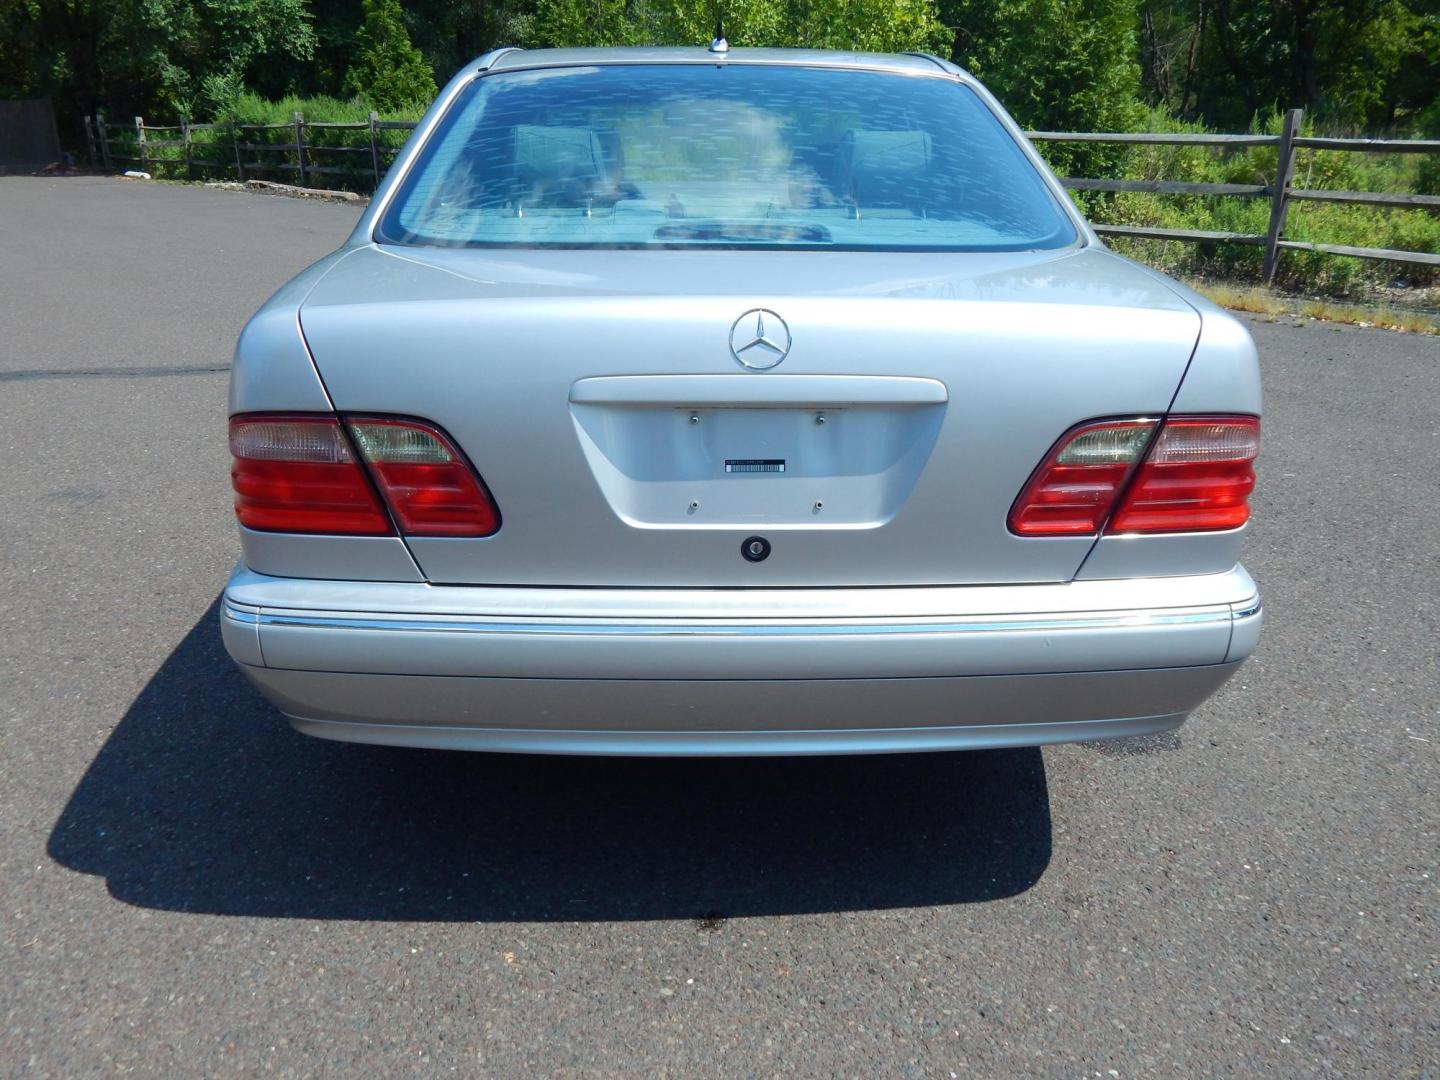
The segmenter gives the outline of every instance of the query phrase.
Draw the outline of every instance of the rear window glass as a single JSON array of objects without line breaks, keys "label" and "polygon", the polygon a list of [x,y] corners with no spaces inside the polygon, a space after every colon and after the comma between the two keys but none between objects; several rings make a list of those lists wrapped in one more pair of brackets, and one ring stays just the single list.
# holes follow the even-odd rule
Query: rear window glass
[{"label": "rear window glass", "polygon": [[736,64],[562,67],[481,76],[462,91],[430,137],[375,231],[380,242],[446,246],[811,248],[962,251],[1055,248],[1075,242],[1075,230],[1029,161],[976,94],[953,80],[868,71]]}]

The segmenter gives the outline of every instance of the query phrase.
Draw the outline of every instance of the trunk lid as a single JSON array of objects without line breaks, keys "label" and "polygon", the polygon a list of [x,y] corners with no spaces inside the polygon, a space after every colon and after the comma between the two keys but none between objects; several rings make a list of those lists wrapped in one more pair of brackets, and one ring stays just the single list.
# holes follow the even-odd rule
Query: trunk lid
[{"label": "trunk lid", "polygon": [[[1052,582],[1071,579],[1093,543],[1090,539],[1024,539],[1008,533],[1005,515],[1030,473],[1060,433],[1078,421],[1101,416],[1162,413],[1172,399],[1198,337],[1199,315],[1157,278],[1100,248],[1059,253],[913,254],[820,252],[463,250],[365,247],[344,256],[310,293],[300,313],[305,336],[336,409],[420,416],[445,428],[475,464],[499,504],[504,525],[489,539],[407,539],[428,580],[445,583],[632,586],[820,586]],[[770,555],[758,563],[742,558],[741,542],[754,534],[770,541]]]}]

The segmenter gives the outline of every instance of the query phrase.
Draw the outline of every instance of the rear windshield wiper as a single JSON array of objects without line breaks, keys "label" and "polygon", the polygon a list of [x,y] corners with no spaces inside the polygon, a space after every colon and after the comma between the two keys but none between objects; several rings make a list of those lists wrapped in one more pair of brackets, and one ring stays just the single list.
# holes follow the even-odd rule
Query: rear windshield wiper
[{"label": "rear windshield wiper", "polygon": [[667,224],[656,229],[654,236],[656,240],[680,240],[731,243],[756,243],[760,242],[826,244],[831,242],[830,231],[821,225],[771,222],[757,223],[694,222],[679,224]]}]

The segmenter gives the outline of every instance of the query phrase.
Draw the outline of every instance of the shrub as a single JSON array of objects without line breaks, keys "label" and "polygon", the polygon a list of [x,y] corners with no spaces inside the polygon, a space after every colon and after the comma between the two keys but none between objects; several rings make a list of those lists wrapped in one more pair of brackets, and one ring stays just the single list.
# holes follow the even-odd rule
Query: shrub
[{"label": "shrub", "polygon": [[[1136,46],[1137,0],[942,0],[941,21],[956,29],[954,56],[987,84],[1022,126],[1041,129],[1079,131],[1135,131],[1145,111],[1139,101],[1140,77]],[[1120,164],[1125,151],[1101,144],[1058,144],[1048,152],[1059,172],[1081,176],[1098,174],[1096,170]]]},{"label": "shrub", "polygon": [[[1264,235],[1268,229],[1270,206],[1268,198],[1075,192],[1076,203],[1096,223]],[[1294,201],[1289,204],[1285,236],[1296,240],[1407,251],[1440,252],[1440,218],[1425,211],[1394,210],[1358,205]],[[1218,183],[1268,184],[1274,181],[1278,154],[1273,147],[1216,148],[1199,146],[1139,144],[1123,150],[1100,175],[1126,179],[1155,179]],[[1276,284],[1293,292],[1356,298],[1399,280],[1418,286],[1440,282],[1440,269],[1288,249],[1282,256]],[[1305,149],[1298,151],[1292,183],[1297,188],[1364,191],[1414,191],[1423,189],[1426,163],[1440,168],[1440,155],[1394,155]],[[1263,268],[1263,249],[1253,245],[1113,238],[1114,248],[1171,274],[1257,281]],[[1159,132],[1203,132],[1203,124],[1176,121],[1158,109],[1142,119],[1142,129]],[[1256,117],[1250,128],[1253,133],[1277,134],[1284,119],[1278,112]],[[1040,143],[1041,152],[1051,159],[1055,144]]]},{"label": "shrub", "polygon": [[364,21],[356,39],[358,56],[347,72],[345,82],[347,90],[366,99],[377,109],[423,108],[436,96],[437,90],[433,70],[411,41],[403,20],[403,12],[398,0],[363,0]]}]

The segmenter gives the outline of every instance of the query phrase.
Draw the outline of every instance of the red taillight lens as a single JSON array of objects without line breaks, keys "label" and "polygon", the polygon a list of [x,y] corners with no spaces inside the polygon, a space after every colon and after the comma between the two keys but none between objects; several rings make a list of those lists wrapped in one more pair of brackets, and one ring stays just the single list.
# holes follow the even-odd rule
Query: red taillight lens
[{"label": "red taillight lens", "polygon": [[1086,423],[1066,433],[1032,476],[1012,508],[1008,524],[1015,534],[1033,537],[1062,537],[1122,533],[1154,533],[1228,530],[1244,525],[1249,517],[1248,498],[1255,484],[1253,465],[1259,446],[1259,418],[1244,416],[1176,416],[1160,422],[1148,418]]},{"label": "red taillight lens", "polygon": [[1100,530],[1151,437],[1157,422],[1150,418],[1087,423],[1066,432],[1032,476],[1013,506],[1009,518],[1010,529],[1021,536],[1054,537],[1094,535]]},{"label": "red taillight lens", "polygon": [[497,532],[500,522],[498,508],[473,470],[453,442],[436,427],[416,421],[374,417],[350,417],[346,421],[355,442],[403,533],[411,537],[485,537]]},{"label": "red taillight lens", "polygon": [[1244,525],[1251,515],[1248,500],[1255,485],[1254,462],[1258,454],[1260,429],[1258,418],[1241,416],[1193,416],[1169,418],[1107,527],[1106,533],[1150,533],[1228,530]]},{"label": "red taillight lens", "polygon": [[356,461],[338,421],[332,417],[269,415],[232,418],[229,428],[236,515],[241,525],[256,530],[354,535],[393,535],[393,528],[361,466]]}]

